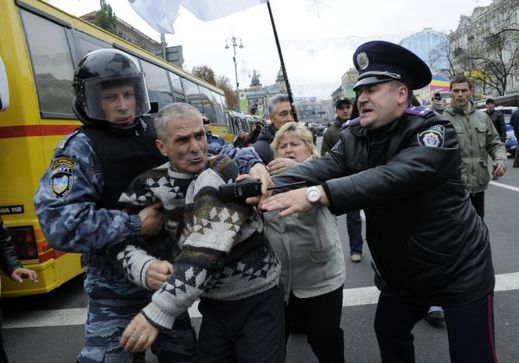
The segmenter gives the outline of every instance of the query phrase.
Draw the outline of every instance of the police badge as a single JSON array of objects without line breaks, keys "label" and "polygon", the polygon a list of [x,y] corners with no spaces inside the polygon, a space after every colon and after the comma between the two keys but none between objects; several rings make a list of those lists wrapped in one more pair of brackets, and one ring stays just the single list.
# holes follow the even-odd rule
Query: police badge
[{"label": "police badge", "polygon": [[420,145],[428,147],[441,148],[444,143],[444,138],[445,130],[442,125],[434,125],[428,129],[418,134],[418,141]]},{"label": "police badge", "polygon": [[50,179],[50,185],[52,192],[56,198],[61,199],[68,195],[71,190],[73,183],[73,169],[76,163],[74,160],[67,157],[59,157],[52,161],[50,169],[51,176]]}]

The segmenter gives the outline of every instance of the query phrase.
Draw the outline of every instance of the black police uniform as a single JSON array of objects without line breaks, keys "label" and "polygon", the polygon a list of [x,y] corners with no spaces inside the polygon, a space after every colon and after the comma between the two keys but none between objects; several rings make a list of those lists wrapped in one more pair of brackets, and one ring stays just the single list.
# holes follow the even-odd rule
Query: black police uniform
[{"label": "black police uniform", "polygon": [[[449,337],[451,360],[458,362],[497,362],[494,345],[493,306],[494,273],[492,264],[488,230],[471,205],[461,178],[459,148],[455,130],[450,122],[433,112],[420,107],[410,107],[396,120],[376,129],[363,129],[357,119],[341,132],[341,142],[322,158],[292,167],[273,179],[275,185],[303,181],[310,185],[321,184],[327,195],[332,213],[341,214],[351,210],[365,209],[367,221],[367,240],[377,269],[377,285],[381,290],[375,321],[375,328],[383,362],[414,362],[412,328],[426,313],[430,305],[444,306]],[[426,64],[408,50],[392,43],[374,41],[360,46],[354,54],[354,63],[360,74],[355,89],[392,80],[401,81],[414,90],[430,83],[431,74]]]}]

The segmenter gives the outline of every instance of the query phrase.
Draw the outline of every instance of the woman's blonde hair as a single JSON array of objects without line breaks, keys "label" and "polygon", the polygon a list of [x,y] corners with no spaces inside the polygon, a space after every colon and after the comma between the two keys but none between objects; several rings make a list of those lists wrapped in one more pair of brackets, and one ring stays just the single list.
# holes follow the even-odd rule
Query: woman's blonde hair
[{"label": "woman's blonde hair", "polygon": [[307,129],[304,125],[297,122],[288,122],[281,127],[276,133],[274,138],[270,146],[275,156],[277,156],[277,151],[280,145],[281,141],[284,136],[290,132],[295,132],[299,138],[303,141],[305,145],[310,152],[312,156],[318,156],[317,148],[313,142],[313,135],[311,131]]}]

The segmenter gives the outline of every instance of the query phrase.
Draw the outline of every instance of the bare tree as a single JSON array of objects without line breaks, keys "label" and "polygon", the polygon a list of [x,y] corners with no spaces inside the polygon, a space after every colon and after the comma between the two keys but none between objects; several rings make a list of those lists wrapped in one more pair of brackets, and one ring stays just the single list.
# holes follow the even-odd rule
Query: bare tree
[{"label": "bare tree", "polygon": [[476,84],[482,88],[482,93],[485,94],[489,91],[493,90],[499,95],[503,95],[506,93],[510,79],[519,72],[519,25],[517,21],[517,8],[506,9],[501,20],[497,22],[483,22],[473,26],[471,31],[467,38],[467,46],[463,49],[459,47],[452,50],[452,55],[455,62],[455,67],[453,67],[455,73],[463,73],[469,76]]}]

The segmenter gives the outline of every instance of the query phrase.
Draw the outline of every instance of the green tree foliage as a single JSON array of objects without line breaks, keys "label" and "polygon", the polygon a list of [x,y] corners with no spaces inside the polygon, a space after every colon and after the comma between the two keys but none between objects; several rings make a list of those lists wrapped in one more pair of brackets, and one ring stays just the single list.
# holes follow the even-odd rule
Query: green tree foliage
[{"label": "green tree foliage", "polygon": [[116,35],[116,16],[112,9],[111,5],[107,4],[105,0],[100,0],[100,10],[96,12],[95,24],[100,27]]},{"label": "green tree foliage", "polygon": [[216,82],[215,75],[214,71],[211,68],[207,66],[194,66],[192,70],[192,74],[199,78],[200,78],[206,81],[211,84],[216,86]]}]

